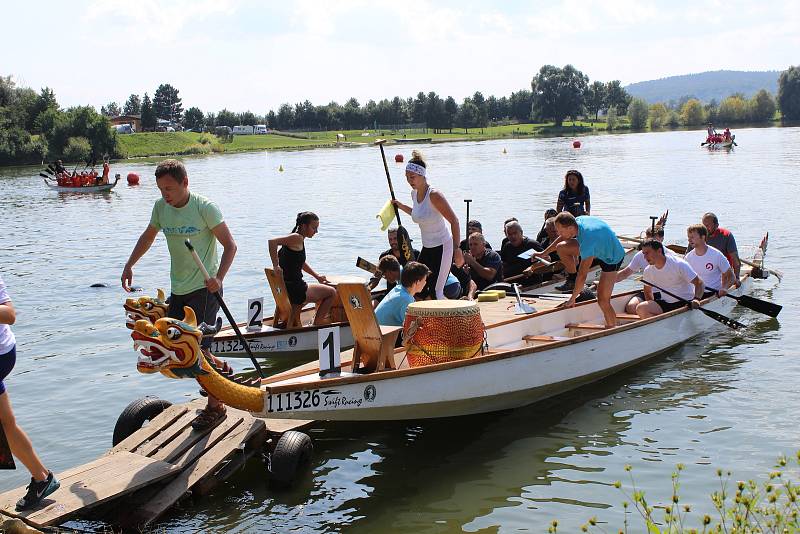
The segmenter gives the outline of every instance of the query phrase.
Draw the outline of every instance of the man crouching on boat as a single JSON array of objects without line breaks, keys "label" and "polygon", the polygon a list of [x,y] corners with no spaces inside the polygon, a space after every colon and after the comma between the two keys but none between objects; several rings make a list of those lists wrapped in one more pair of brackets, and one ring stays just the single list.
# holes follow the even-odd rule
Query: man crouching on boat
[{"label": "man crouching on boat", "polygon": [[598,304],[603,313],[606,328],[616,327],[616,314],[610,301],[618,270],[625,256],[625,252],[615,233],[608,224],[599,218],[587,215],[576,218],[568,212],[561,212],[555,218],[555,224],[559,237],[543,251],[535,255],[546,259],[552,251],[556,250],[565,268],[568,277],[565,284],[556,288],[563,291],[572,291],[571,297],[563,306],[574,307],[577,297],[581,294],[589,271],[594,264],[599,265],[602,271],[597,290]]},{"label": "man crouching on boat", "polygon": [[676,256],[665,255],[663,244],[654,239],[642,243],[642,252],[649,265],[644,271],[643,280],[678,296],[680,300],[654,289],[649,285],[645,284],[643,289],[646,301],[638,304],[635,312],[642,318],[648,318],[680,308],[686,305],[686,301],[691,301],[692,308],[699,308],[699,301],[703,296],[705,285],[688,262]]}]

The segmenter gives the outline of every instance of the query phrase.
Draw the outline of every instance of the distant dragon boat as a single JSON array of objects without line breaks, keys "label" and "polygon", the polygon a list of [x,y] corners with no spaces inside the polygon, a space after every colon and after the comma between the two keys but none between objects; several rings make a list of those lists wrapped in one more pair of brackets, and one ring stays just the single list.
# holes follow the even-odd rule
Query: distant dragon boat
[{"label": "distant dragon boat", "polygon": [[99,185],[89,186],[70,187],[66,186],[60,186],[47,180],[43,180],[46,186],[51,189],[63,192],[90,193],[102,192],[109,191],[115,187],[122,177],[118,174],[117,174],[113,183]]}]

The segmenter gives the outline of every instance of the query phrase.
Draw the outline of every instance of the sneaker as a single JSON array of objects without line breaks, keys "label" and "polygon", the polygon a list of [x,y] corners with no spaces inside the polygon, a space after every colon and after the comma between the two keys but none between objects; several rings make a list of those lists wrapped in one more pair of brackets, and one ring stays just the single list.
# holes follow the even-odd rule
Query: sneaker
[{"label": "sneaker", "polygon": [[555,289],[562,292],[570,292],[574,290],[575,284],[575,280],[571,278],[568,278],[564,283],[564,284],[557,286],[555,286]]},{"label": "sneaker", "polygon": [[205,430],[215,425],[225,417],[226,413],[226,409],[224,405],[221,405],[217,408],[211,408],[207,406],[206,408],[202,410],[191,424],[192,428],[196,430]]},{"label": "sneaker", "polygon": [[19,500],[16,504],[16,511],[22,511],[27,510],[35,507],[47,496],[59,489],[60,484],[52,472],[49,472],[47,478],[43,481],[39,482],[32,478],[30,483],[27,487],[27,492],[24,497]]}]

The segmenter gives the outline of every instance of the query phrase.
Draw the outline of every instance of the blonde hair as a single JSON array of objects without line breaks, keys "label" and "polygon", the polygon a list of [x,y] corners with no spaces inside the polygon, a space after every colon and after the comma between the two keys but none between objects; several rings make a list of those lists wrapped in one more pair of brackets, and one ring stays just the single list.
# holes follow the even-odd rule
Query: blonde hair
[{"label": "blonde hair", "polygon": [[423,155],[421,151],[417,150],[412,150],[412,156],[409,162],[419,165],[426,168],[426,163]]}]

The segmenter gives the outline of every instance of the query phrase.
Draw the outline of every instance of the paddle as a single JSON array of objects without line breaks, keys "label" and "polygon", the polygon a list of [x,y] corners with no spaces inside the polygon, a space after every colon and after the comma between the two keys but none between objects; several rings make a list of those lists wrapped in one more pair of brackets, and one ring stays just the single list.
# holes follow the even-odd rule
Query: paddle
[{"label": "paddle", "polygon": [[[724,295],[736,300],[742,306],[774,318],[778,316],[783,306],[770,302],[747,295],[736,296],[728,293]],[[718,292],[716,289],[709,287],[706,289]]]},{"label": "paddle", "polygon": [[369,272],[374,275],[377,275],[379,271],[377,266],[359,256],[356,261],[356,265],[357,267]]},{"label": "paddle", "polygon": [[[736,321],[717,312],[699,306],[696,308],[709,317],[735,330],[745,328],[745,325]],[[642,282],[662,292],[691,307],[691,302],[685,299],[683,299],[672,293],[659,287],[659,286],[645,280],[642,280]]]},{"label": "paddle", "polygon": [[48,180],[50,180],[51,179],[49,175],[40,172],[39,175],[40,176]]},{"label": "paddle", "polygon": [[[402,225],[399,214],[399,210],[397,206],[393,205],[398,225],[398,230],[397,235],[398,241],[398,245],[405,261],[406,262],[414,260],[413,254],[410,242],[410,238],[407,231]],[[373,143],[379,145],[392,201],[396,200],[385,154],[383,144],[387,141],[384,139],[379,139]]]},{"label": "paddle", "polygon": [[470,204],[472,201],[472,199],[463,199],[466,204],[466,218],[465,229],[469,223],[470,217],[470,212],[469,214],[470,208]]},{"label": "paddle", "polygon": [[48,167],[44,169],[49,175],[53,176],[56,174]]},{"label": "paddle", "polygon": [[[264,372],[253,354],[247,341],[242,334],[238,326],[222,297],[218,292],[213,292],[236,335],[250,358],[261,378],[265,378]],[[209,274],[191,243],[190,239],[186,239],[184,243],[190,252],[194,261],[207,282],[210,278]]]}]

